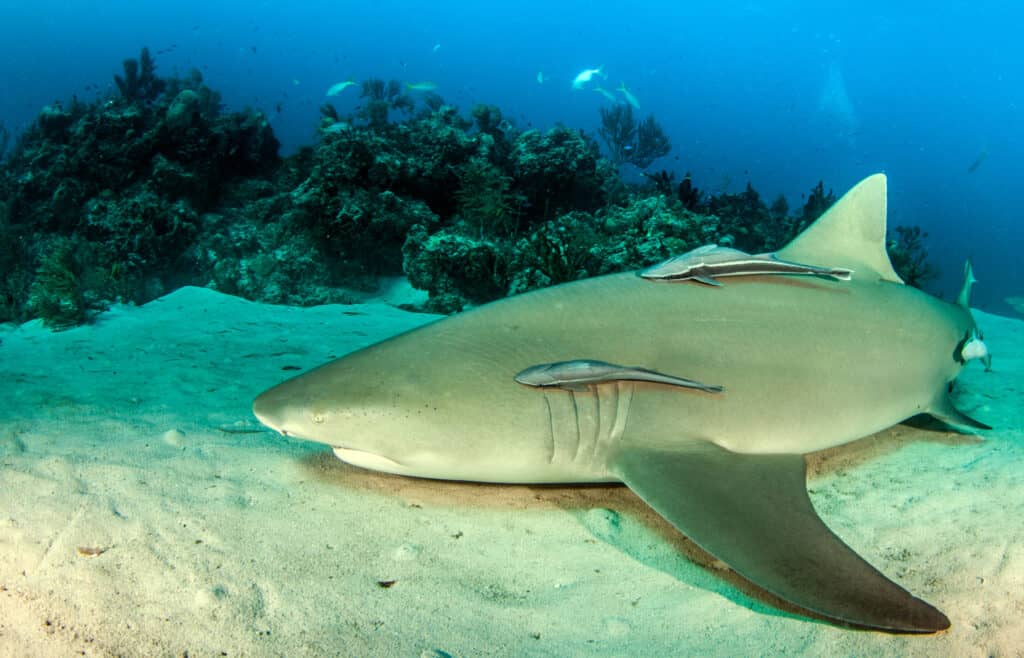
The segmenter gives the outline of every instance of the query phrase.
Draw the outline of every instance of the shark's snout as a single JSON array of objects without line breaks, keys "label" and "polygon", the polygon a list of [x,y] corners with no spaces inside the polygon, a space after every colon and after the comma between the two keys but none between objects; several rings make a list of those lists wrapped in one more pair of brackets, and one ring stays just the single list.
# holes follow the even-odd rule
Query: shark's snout
[{"label": "shark's snout", "polygon": [[261,394],[254,400],[252,409],[254,414],[260,423],[284,435],[296,435],[303,411],[296,404],[293,388],[290,382],[285,382],[269,389]]},{"label": "shark's snout", "polygon": [[[344,385],[331,388],[331,384],[340,381],[334,377],[324,377],[323,372],[311,371],[277,385],[263,392],[254,400],[252,408],[254,414],[261,423],[285,436],[327,444],[335,447],[347,442],[342,439],[353,431],[359,429],[358,423],[352,421],[365,406],[365,400],[356,395],[357,387]],[[335,391],[333,395],[324,395],[327,390]],[[348,377],[342,380],[347,385]]]},{"label": "shark's snout", "polygon": [[280,421],[277,407],[274,403],[272,394],[273,388],[259,395],[254,401],[252,409],[254,414],[260,423],[283,434],[287,433],[280,428]]}]

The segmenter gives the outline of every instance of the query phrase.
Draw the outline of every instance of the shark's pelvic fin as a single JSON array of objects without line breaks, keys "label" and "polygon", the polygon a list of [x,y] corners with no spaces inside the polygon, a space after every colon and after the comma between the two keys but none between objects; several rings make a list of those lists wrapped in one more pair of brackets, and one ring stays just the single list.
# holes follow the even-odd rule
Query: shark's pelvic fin
[{"label": "shark's pelvic fin", "polygon": [[973,267],[969,260],[965,262],[963,283],[957,298],[957,304],[964,308],[969,309],[970,299],[973,284],[977,282],[973,272]]},{"label": "shark's pelvic fin", "polygon": [[929,415],[958,430],[989,430],[993,428],[973,418],[956,409],[946,390],[944,388],[936,397],[925,411]]},{"label": "shark's pelvic fin", "polygon": [[856,271],[858,278],[873,273],[883,280],[904,283],[893,269],[886,250],[886,215],[887,199],[886,178],[885,174],[876,174],[865,179],[849,191],[816,221],[776,254],[779,258],[796,262],[826,264],[831,267],[843,268]]},{"label": "shark's pelvic fin", "polygon": [[865,627],[901,632],[928,633],[949,628],[949,621],[942,613],[886,578],[833,534],[817,515],[806,491],[804,457],[798,454],[752,455],[733,453],[706,441],[693,441],[671,449],[629,445],[616,454],[611,462],[616,475],[638,495],[688,537],[749,580],[780,597],[823,616]]}]

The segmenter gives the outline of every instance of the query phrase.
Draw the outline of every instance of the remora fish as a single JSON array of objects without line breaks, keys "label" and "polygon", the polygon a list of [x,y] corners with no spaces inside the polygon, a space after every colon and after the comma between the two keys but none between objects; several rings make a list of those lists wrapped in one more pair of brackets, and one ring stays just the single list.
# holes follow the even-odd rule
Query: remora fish
[{"label": "remora fish", "polygon": [[434,91],[438,89],[438,85],[431,81],[421,81],[423,82],[411,83],[406,83],[405,86],[409,91],[423,92]]},{"label": "remora fish", "polygon": [[618,99],[610,92],[602,87],[599,86],[592,89],[596,92],[600,94],[607,100],[613,103],[617,103]]},{"label": "remora fish", "polygon": [[604,78],[608,77],[603,72],[603,66],[600,67],[592,69],[586,69],[580,72],[574,79],[571,84],[572,88],[576,90],[582,89],[585,85],[591,81],[596,74]]},{"label": "remora fish", "polygon": [[[988,427],[953,408],[949,388],[969,356],[981,353],[977,328],[962,293],[959,304],[942,301],[901,282],[885,252],[886,178],[877,174],[861,182],[778,254],[786,261],[827,263],[859,273],[848,283],[818,277],[795,287],[753,278],[745,284],[712,289],[703,286],[653,285],[630,272],[574,282],[505,299],[437,322],[358,351],[269,389],[254,401],[257,419],[283,434],[328,444],[341,459],[355,465],[408,476],[491,482],[538,483],[623,482],[689,538],[753,583],[796,605],[838,621],[897,632],[935,632],[949,627],[948,617],[882,575],[836,536],[818,517],[806,492],[804,454],[854,441],[920,413],[928,413],[954,427],[970,431]],[[678,387],[641,385],[623,379],[578,393],[519,385],[513,376],[534,365],[564,361],[580,354],[598,356],[609,363],[641,363],[663,373],[688,373],[727,387],[726,395],[696,395]]]},{"label": "remora fish", "polygon": [[616,89],[621,93],[622,93],[626,100],[632,107],[636,109],[640,109],[640,104],[638,100],[634,94],[627,88],[624,82]]},{"label": "remora fish", "polygon": [[334,84],[329,87],[326,93],[327,96],[333,96],[337,95],[349,87],[357,84],[357,82],[350,80],[339,82]]},{"label": "remora fish", "polygon": [[780,259],[775,253],[769,253],[752,255],[735,249],[709,244],[674,257],[640,272],[639,276],[645,279],[671,281],[693,280],[712,286],[722,285],[715,277],[775,274],[791,274],[827,276],[846,281],[851,280],[852,270],[844,268],[814,266]]},{"label": "remora fish", "polygon": [[539,388],[548,387],[577,391],[587,390],[589,386],[620,381],[638,381],[690,388],[716,393],[721,392],[723,387],[716,385],[709,385],[693,380],[666,374],[640,367],[622,366],[601,361],[580,359],[532,366],[515,375],[514,380],[522,384]]}]

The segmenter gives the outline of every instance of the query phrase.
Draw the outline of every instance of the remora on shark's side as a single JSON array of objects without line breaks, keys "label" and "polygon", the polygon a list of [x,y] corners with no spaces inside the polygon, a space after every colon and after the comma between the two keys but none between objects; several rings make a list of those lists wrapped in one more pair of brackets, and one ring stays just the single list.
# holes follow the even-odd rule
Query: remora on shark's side
[{"label": "remora on shark's side", "polygon": [[[266,391],[253,404],[260,421],[284,434],[329,444],[340,458],[358,466],[410,476],[509,483],[558,483],[622,481],[694,542],[767,591],[824,616],[862,626],[904,632],[935,632],[950,625],[944,614],[883,576],[832,533],[815,513],[806,491],[804,454],[852,441],[924,412],[962,429],[987,427],[955,410],[948,397],[949,386],[969,357],[988,356],[967,306],[968,290],[953,305],[902,284],[885,254],[886,178],[877,174],[861,182],[777,255],[794,263],[823,263],[857,272],[851,281],[781,275],[736,277],[729,287],[657,285],[630,272],[571,283],[510,298],[437,322],[345,356]],[[658,382],[613,377],[618,368],[713,383],[725,389],[714,394]],[[555,386],[525,386],[515,376],[539,364],[554,364]],[[597,370],[581,388],[573,371],[583,366]]]}]

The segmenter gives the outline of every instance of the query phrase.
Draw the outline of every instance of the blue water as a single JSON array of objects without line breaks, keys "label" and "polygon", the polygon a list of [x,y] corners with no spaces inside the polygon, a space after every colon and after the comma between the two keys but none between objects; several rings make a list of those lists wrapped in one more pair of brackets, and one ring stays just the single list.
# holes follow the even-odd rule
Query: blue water
[{"label": "blue water", "polygon": [[[0,33],[1,121],[17,132],[30,122],[44,104],[76,94],[86,100],[111,93],[122,60],[148,45],[162,74],[200,69],[231,110],[252,105],[269,115],[286,153],[311,142],[326,88],[339,80],[372,77],[435,82],[442,97],[467,111],[476,102],[494,103],[521,126],[549,127],[556,122],[594,131],[603,97],[591,90],[573,91],[569,83],[580,70],[603,65],[610,91],[623,81],[640,102],[643,113],[654,113],[673,141],[673,152],[651,168],[693,172],[696,185],[711,192],[740,191],[749,179],[768,201],[783,192],[793,208],[820,178],[839,195],[869,172],[884,171],[890,175],[890,224],[921,224],[930,234],[928,246],[943,275],[932,287],[949,298],[958,286],[963,258],[972,257],[981,284],[975,290],[975,305],[1005,313],[1002,297],[1024,293],[1019,254],[1024,243],[1018,207],[1019,163],[1024,161],[1021,108],[1024,104],[1024,46],[1018,32],[1024,18],[1024,5],[994,2],[727,3],[719,2],[435,2],[240,1],[102,2],[39,0],[33,3],[4,2]],[[357,105],[356,87],[333,99],[343,114]]]}]

